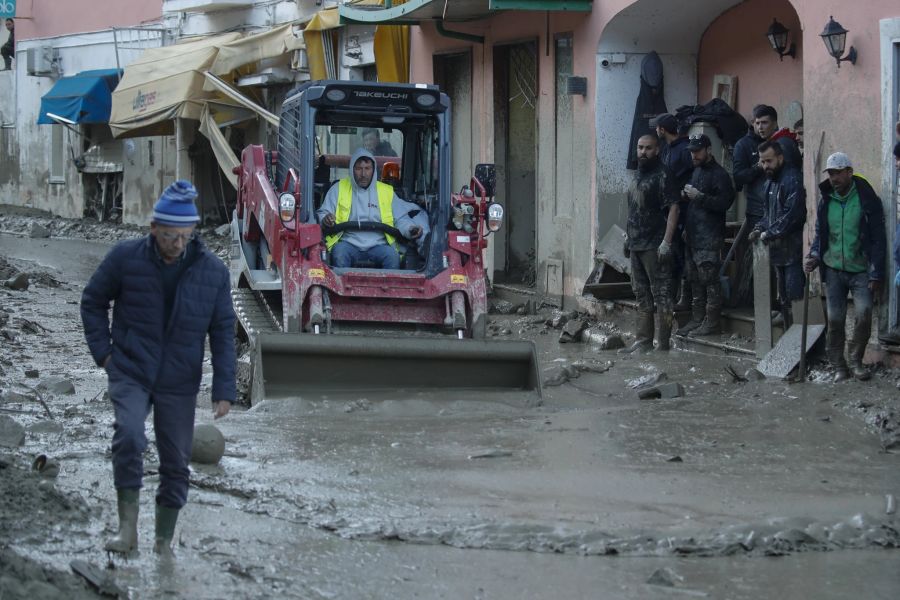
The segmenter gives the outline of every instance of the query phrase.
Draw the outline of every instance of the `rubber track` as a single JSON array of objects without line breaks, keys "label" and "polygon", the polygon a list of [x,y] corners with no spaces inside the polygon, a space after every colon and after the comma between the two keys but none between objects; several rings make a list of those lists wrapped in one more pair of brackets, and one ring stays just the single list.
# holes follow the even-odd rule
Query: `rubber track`
[{"label": "rubber track", "polygon": [[257,291],[245,288],[232,289],[232,297],[234,309],[241,326],[251,339],[255,338],[259,333],[278,333],[282,331],[278,318],[261,293]]}]

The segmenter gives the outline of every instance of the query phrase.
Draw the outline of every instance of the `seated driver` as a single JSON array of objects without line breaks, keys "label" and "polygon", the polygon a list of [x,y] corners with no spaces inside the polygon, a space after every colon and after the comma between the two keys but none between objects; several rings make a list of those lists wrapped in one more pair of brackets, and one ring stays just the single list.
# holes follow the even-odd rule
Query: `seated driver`
[{"label": "seated driver", "polygon": [[[346,222],[379,222],[396,228],[406,239],[417,240],[424,232],[408,215],[390,185],[379,182],[375,179],[375,162],[373,154],[361,147],[351,156],[352,177],[342,179],[329,190],[321,207],[316,214],[321,224],[327,227]],[[371,262],[384,269],[399,269],[400,257],[394,237],[379,231],[347,230],[326,236],[326,245],[330,252],[332,265],[336,267],[352,267],[364,262]]]}]

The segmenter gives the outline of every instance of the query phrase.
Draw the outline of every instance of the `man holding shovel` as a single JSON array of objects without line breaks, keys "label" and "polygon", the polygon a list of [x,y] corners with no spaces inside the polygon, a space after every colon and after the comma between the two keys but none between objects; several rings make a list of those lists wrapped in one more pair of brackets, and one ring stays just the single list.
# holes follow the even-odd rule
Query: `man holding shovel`
[{"label": "man holding shovel", "polygon": [[786,165],[782,147],[776,142],[766,141],[759,145],[760,164],[768,178],[763,189],[764,203],[764,214],[748,237],[752,241],[760,241],[768,245],[771,264],[776,272],[777,293],[786,331],[793,324],[792,301],[802,299],[804,291],[804,275],[802,269],[802,256],[803,244],[802,229],[806,215],[806,196],[801,174],[798,169]]}]

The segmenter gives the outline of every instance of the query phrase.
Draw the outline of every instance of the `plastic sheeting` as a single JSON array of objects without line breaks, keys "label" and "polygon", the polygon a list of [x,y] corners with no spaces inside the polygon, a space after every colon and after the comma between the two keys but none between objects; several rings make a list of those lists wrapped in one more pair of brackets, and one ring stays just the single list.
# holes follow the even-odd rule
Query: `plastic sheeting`
[{"label": "plastic sheeting", "polygon": [[112,93],[122,73],[117,69],[81,71],[78,75],[60,78],[41,99],[41,107],[37,124],[57,124],[60,122],[47,115],[52,114],[75,123],[109,123],[112,100]]}]

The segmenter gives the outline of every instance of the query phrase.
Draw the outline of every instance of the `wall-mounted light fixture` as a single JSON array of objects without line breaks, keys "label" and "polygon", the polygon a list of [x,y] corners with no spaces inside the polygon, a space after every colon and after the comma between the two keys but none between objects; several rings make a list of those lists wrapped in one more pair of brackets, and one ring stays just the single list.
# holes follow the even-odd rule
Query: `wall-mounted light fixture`
[{"label": "wall-mounted light fixture", "polygon": [[845,48],[847,31],[843,27],[831,17],[822,33],[820,35],[830,55],[836,59],[838,68],[840,68],[840,63],[844,61],[848,61],[855,65],[857,58],[857,53],[854,47],[851,46],[847,55],[842,58]]},{"label": "wall-mounted light fixture", "polygon": [[788,36],[790,30],[773,18],[773,22],[767,31],[766,36],[770,44],[779,56],[782,61],[784,56],[796,57],[796,48],[793,42],[788,49]]}]

